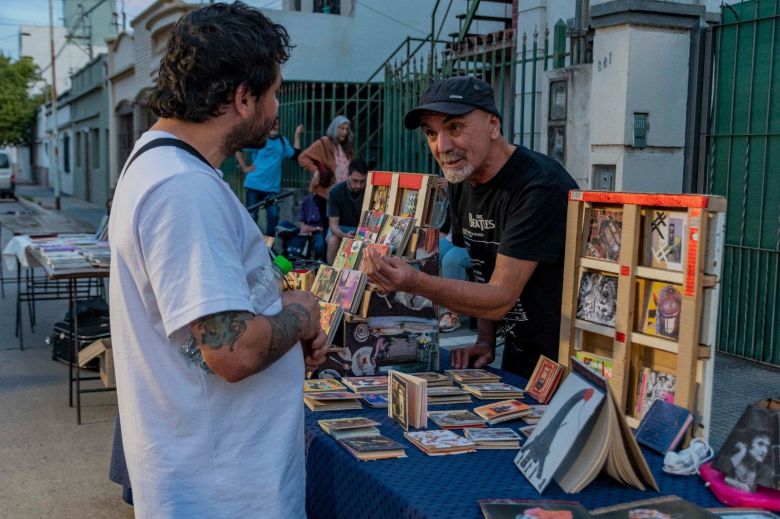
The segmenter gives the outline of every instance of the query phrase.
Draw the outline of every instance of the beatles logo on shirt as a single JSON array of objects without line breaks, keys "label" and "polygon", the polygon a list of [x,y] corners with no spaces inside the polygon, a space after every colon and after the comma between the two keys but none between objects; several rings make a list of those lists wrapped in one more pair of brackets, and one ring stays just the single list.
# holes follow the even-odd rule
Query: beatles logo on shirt
[{"label": "beatles logo on shirt", "polygon": [[485,218],[481,215],[477,213],[476,217],[469,212],[468,216],[469,220],[469,227],[473,229],[488,230],[495,229],[496,227],[494,220]]}]

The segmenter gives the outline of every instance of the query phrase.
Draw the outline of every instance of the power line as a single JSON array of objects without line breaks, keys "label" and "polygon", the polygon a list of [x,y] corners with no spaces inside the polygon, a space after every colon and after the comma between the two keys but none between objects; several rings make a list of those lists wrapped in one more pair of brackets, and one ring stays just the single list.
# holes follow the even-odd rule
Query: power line
[{"label": "power line", "polygon": [[388,19],[408,28],[418,32],[427,36],[428,33],[410,25],[409,25],[402,21],[394,18],[378,10],[373,8],[370,6],[365,4],[359,0],[356,0],[356,3]]}]

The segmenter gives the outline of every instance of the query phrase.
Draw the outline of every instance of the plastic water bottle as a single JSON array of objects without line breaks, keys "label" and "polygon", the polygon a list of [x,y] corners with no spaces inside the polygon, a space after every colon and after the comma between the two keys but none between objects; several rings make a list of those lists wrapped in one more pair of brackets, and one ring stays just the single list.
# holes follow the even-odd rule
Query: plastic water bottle
[{"label": "plastic water bottle", "polygon": [[[259,315],[278,299],[285,287],[285,275],[292,270],[293,265],[288,259],[280,255],[276,255],[270,264],[253,269],[247,277],[250,294],[250,301],[255,315]],[[201,351],[194,336],[190,335],[181,348],[181,353],[191,361],[197,365],[206,373],[213,373],[203,359]]]}]

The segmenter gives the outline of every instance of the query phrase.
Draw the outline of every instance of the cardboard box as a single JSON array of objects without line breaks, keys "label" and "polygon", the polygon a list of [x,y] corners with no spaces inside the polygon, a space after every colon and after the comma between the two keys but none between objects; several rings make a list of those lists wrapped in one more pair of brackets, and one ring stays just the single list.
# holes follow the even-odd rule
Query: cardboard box
[{"label": "cardboard box", "polygon": [[88,362],[95,358],[99,358],[100,379],[105,387],[112,388],[116,386],[113,358],[110,338],[102,338],[92,343],[80,351],[78,355],[78,362],[80,367],[85,367]]}]

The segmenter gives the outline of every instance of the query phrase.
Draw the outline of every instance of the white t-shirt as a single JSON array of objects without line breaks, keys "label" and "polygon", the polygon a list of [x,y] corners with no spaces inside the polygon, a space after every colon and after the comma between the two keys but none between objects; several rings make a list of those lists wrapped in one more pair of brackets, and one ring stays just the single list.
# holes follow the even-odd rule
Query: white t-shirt
[{"label": "white t-shirt", "polygon": [[[112,255],[110,285],[111,324],[122,435],[137,517],[226,517],[305,517],[305,470],[302,395],[304,368],[302,349],[299,344],[266,369],[233,385],[215,374],[206,374],[179,350],[190,334],[189,323],[203,316],[224,311],[251,311],[247,275],[252,269],[271,262],[262,236],[248,213],[218,173],[187,151],[168,146],[152,149],[139,156],[120,180],[112,206],[109,231]],[[164,132],[149,131],[139,139],[133,152],[154,138],[174,136]],[[270,316],[282,310],[280,298],[265,312]]]}]

